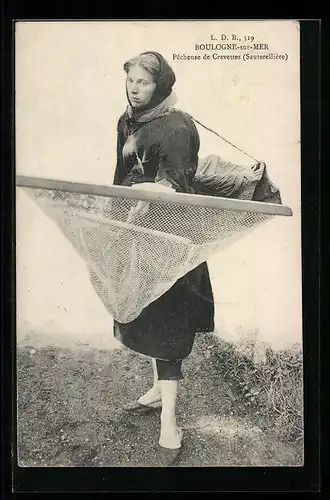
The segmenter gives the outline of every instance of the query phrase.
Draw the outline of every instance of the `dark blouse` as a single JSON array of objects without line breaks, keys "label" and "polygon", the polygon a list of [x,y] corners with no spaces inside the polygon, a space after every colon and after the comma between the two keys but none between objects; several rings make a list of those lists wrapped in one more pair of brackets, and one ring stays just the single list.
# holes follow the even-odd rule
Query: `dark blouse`
[{"label": "dark blouse", "polygon": [[[214,331],[214,306],[212,289],[207,264],[204,262],[181,278],[165,293],[146,307],[136,319],[124,325],[114,321],[114,336],[127,347],[145,355],[162,360],[176,360],[185,358],[191,352],[196,332]],[[193,121],[181,111],[173,110],[147,123],[136,123],[129,120],[126,113],[119,119],[118,126],[117,153],[117,163],[114,180],[114,184],[130,186],[135,183],[167,180],[179,192],[193,193],[192,181],[197,169],[199,145],[199,135]]]},{"label": "dark blouse", "polygon": [[[167,180],[177,192],[193,192],[192,183],[198,164],[198,155],[200,143],[197,129],[193,121],[184,112],[177,110],[172,110],[147,123],[132,122],[128,117],[126,111],[119,119],[117,129],[117,163],[113,184],[130,186],[134,183],[145,182],[155,182]],[[143,168],[142,172],[141,161]]]}]

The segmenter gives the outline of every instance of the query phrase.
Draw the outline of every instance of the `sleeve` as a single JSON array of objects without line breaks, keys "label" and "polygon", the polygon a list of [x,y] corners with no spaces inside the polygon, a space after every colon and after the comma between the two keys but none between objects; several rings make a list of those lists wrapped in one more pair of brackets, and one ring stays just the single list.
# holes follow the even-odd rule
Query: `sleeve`
[{"label": "sleeve", "polygon": [[170,185],[176,190],[180,192],[189,192],[189,182],[191,174],[191,136],[186,126],[182,125],[174,129],[168,134],[164,133],[160,146],[159,155],[159,167],[156,176],[155,181]]},{"label": "sleeve", "polygon": [[125,169],[122,152],[125,141],[124,133],[122,123],[122,117],[118,120],[117,129],[117,159],[114,176],[113,181],[113,185],[118,185],[122,184],[126,174]]}]

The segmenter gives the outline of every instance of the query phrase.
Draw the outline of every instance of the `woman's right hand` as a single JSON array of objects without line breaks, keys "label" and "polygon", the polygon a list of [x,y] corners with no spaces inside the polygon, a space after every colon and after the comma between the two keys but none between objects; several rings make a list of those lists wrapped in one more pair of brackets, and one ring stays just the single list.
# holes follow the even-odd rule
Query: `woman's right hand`
[{"label": "woman's right hand", "polygon": [[[164,192],[175,191],[173,188],[160,182],[153,183],[151,182],[146,182],[142,183],[137,183],[130,186],[138,190],[154,192]],[[135,218],[145,215],[148,211],[150,203],[149,201],[143,201],[138,201],[136,206],[131,208],[127,222],[133,222]]]},{"label": "woman's right hand", "polygon": [[173,188],[160,182],[154,182],[156,183],[149,182],[146,182],[142,183],[137,183],[132,185],[133,188],[138,189],[145,190],[143,191],[166,192],[175,191]]}]

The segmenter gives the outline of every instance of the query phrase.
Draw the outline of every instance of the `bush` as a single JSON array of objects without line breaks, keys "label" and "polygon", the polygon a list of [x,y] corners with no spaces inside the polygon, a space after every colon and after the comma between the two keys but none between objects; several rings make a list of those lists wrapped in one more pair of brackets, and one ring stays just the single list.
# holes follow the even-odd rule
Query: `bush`
[{"label": "bush", "polygon": [[303,361],[301,345],[294,345],[290,350],[275,351],[268,347],[264,348],[264,358],[262,363],[254,361],[254,354],[260,347],[255,340],[235,346],[220,340],[220,347],[217,352],[218,367],[228,381],[233,382],[231,386],[239,399],[243,400],[248,405],[267,419],[270,427],[279,438],[291,441],[299,441],[303,439]]}]

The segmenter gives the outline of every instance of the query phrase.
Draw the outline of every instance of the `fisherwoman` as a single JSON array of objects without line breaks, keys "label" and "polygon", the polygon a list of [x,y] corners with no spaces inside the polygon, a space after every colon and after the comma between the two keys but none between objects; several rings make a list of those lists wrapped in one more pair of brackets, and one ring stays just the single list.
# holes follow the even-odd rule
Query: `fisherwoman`
[{"label": "fisherwoman", "polygon": [[[171,190],[183,193],[194,193],[192,182],[198,166],[199,134],[193,121],[184,113],[174,108],[177,99],[172,89],[176,79],[172,69],[162,55],[156,52],[147,51],[123,64],[126,75],[126,92],[128,103],[127,109],[118,121],[117,132],[117,163],[114,178],[114,185],[132,186],[136,184],[142,189],[145,183],[155,183]],[[179,381],[183,379],[182,363],[192,351],[196,332],[211,332],[214,328],[214,306],[212,289],[207,264],[203,263],[176,282],[168,291],[145,308],[137,318],[129,323],[120,323],[114,320],[114,335],[125,346],[136,352],[151,358],[153,370],[153,384],[150,390],[124,408],[125,413],[132,415],[143,415],[149,412],[160,410],[159,457],[163,465],[173,465],[178,458],[182,444],[182,432],[176,420],[176,405]]]}]

